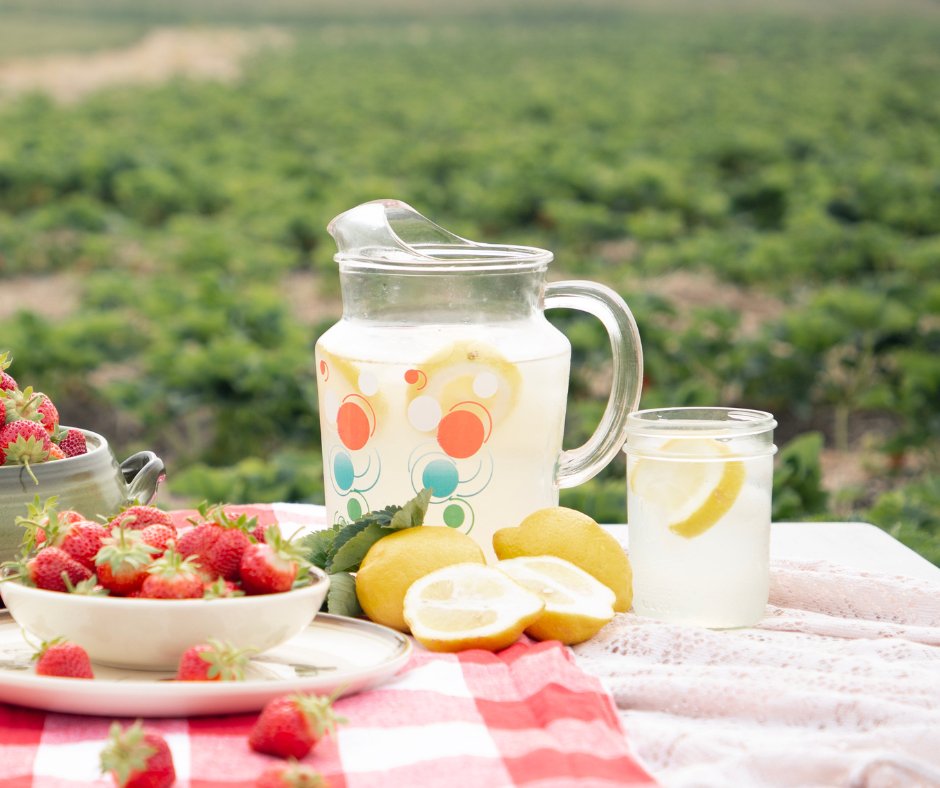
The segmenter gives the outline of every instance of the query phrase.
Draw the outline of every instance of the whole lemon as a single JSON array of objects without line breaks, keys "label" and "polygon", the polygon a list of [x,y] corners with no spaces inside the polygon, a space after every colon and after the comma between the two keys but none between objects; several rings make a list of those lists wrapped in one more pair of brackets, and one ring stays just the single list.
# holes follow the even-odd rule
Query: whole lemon
[{"label": "whole lemon", "polygon": [[473,539],[463,533],[439,526],[419,526],[401,530],[379,540],[367,552],[356,575],[356,591],[359,602],[367,617],[377,623],[405,632],[410,631],[403,615],[405,593],[414,581],[442,567],[464,562],[485,563],[483,552]]},{"label": "whole lemon", "polygon": [[506,528],[496,531],[493,538],[494,551],[500,560],[527,556],[550,555],[565,559],[592,575],[615,593],[614,611],[627,612],[632,604],[632,571],[627,555],[615,538],[587,515],[567,507],[549,507],[534,512],[525,518],[519,526]]}]

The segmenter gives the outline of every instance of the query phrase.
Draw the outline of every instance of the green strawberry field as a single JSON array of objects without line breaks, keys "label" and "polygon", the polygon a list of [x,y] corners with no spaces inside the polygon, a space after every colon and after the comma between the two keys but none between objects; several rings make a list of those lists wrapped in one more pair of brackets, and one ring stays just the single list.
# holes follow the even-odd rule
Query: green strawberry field
[{"label": "green strawberry field", "polygon": [[[53,397],[63,422],[107,434],[120,458],[145,447],[158,451],[169,467],[161,502],[323,501],[313,346],[341,311],[329,219],[364,200],[395,196],[460,235],[484,241],[527,244],[554,250],[551,279],[586,278],[610,284],[631,304],[643,339],[646,377],[641,407],[723,404],[772,410],[778,423],[774,519],[861,520],[875,523],[940,565],[940,5],[918,1],[644,2],[542,0],[300,2],[0,0],[0,348],[14,357],[9,372]],[[154,73],[147,60],[90,90],[80,80],[103,69],[96,55],[129,51],[156,31],[160,36],[225,34],[239,60],[225,73]],[[566,444],[575,446],[590,434],[606,402],[607,340],[601,325],[560,311],[550,317],[569,335],[574,349]],[[562,494],[562,501],[608,523],[626,518],[622,459],[589,483]],[[241,53],[241,33],[262,42]]]}]

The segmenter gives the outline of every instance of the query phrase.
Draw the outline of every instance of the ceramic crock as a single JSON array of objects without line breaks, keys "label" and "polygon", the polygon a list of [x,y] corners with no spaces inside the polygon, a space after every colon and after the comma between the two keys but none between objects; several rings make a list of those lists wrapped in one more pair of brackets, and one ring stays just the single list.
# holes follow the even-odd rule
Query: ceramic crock
[{"label": "ceramic crock", "polygon": [[0,466],[0,561],[10,560],[16,555],[22,535],[22,528],[16,524],[16,516],[26,516],[28,506],[38,495],[41,502],[56,495],[58,509],[75,509],[90,519],[112,515],[125,505],[133,503],[149,503],[154,497],[165,470],[163,461],[152,451],[141,451],[118,463],[106,439],[97,433],[82,430],[86,438],[88,453],[75,457],[32,465],[35,482],[24,466]]}]

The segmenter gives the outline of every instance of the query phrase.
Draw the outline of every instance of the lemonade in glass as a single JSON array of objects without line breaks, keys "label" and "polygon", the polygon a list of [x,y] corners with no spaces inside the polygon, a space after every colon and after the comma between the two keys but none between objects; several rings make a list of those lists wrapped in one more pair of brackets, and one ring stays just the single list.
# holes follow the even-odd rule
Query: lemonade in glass
[{"label": "lemonade in glass", "polygon": [[719,628],[750,626],[763,618],[769,590],[769,543],[773,465],[772,431],[776,424],[771,414],[752,410],[717,408],[674,408],[634,412],[628,418],[627,447],[627,493],[630,559],[633,571],[634,610],[637,614],[669,622]]}]

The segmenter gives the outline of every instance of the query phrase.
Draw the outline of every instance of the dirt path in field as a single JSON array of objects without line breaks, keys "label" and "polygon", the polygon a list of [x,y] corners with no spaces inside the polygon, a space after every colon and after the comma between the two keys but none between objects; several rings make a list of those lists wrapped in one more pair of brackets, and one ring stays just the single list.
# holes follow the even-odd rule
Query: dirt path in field
[{"label": "dirt path in field", "polygon": [[155,84],[180,76],[227,82],[238,78],[243,59],[266,48],[288,46],[291,42],[290,36],[282,30],[267,27],[254,30],[156,28],[130,47],[83,54],[56,54],[33,58],[21,58],[0,62],[0,99],[32,91],[44,92],[61,102],[75,102],[98,90],[116,85]]}]

